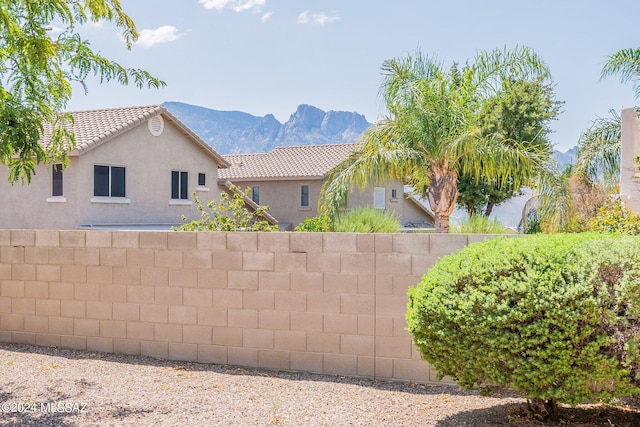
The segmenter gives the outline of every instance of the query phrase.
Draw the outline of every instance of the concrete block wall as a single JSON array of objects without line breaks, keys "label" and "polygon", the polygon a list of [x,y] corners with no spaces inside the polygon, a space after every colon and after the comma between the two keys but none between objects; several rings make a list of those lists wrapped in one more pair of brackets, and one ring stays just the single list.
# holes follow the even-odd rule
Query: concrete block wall
[{"label": "concrete block wall", "polygon": [[0,341],[151,356],[168,359],[422,382],[436,381],[436,375],[417,353],[405,328],[406,293],[438,258],[486,236],[411,234],[225,233],[103,231],[0,230]]}]

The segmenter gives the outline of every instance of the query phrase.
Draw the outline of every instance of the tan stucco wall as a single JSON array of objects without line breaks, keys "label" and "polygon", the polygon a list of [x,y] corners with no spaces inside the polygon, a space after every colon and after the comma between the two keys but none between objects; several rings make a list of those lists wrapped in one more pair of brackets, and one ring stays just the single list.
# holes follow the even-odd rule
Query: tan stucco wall
[{"label": "tan stucco wall", "polygon": [[436,374],[419,356],[405,327],[406,293],[440,257],[486,237],[476,235],[284,233],[200,233],[74,230],[67,231],[0,230],[0,342],[22,343],[151,356],[169,359],[423,382],[436,381]]},{"label": "tan stucco wall", "polygon": [[64,194],[66,199],[65,203],[47,202],[52,193],[52,175],[51,168],[46,165],[40,165],[36,167],[36,172],[30,183],[24,183],[19,182],[12,184],[8,182],[8,168],[0,163],[0,228],[44,228],[67,229],[75,228],[78,222],[77,203],[77,189],[74,183],[77,179],[78,163],[78,158],[71,158],[69,167],[64,171]]},{"label": "tan stucco wall", "polygon": [[[318,201],[323,181],[319,180],[275,180],[271,181],[235,181],[236,185],[244,189],[248,187],[260,186],[260,205],[269,205],[269,212],[281,223],[292,224],[293,228],[306,218],[318,215]],[[409,222],[420,222],[426,219],[424,213],[411,201],[406,199],[403,194],[403,186],[397,179],[384,185],[386,189],[386,210],[397,213],[400,217],[401,223],[405,224]],[[357,186],[347,197],[347,208],[362,206],[373,205],[373,186],[368,186],[361,192]],[[308,208],[300,208],[301,190],[301,185],[309,185],[310,196]],[[398,197],[392,201],[391,197],[391,191],[395,187]]]},{"label": "tan stucco wall", "polygon": [[640,119],[639,114],[635,108],[622,109],[621,118],[622,123],[621,148],[621,155],[620,192],[622,199],[627,207],[637,212],[640,212],[640,172],[634,161],[634,157],[640,156]]},{"label": "tan stucco wall", "polygon": [[[77,157],[73,157],[70,165],[64,172],[64,194],[67,203],[49,203],[45,200],[51,195],[51,173],[44,166],[40,166],[31,184],[27,186],[14,185],[12,189],[6,181],[6,168],[2,167],[0,187],[0,228],[26,228],[73,229],[80,225],[125,224],[179,224],[183,214],[193,219],[199,216],[195,206],[170,205],[171,191],[171,170],[189,171],[189,194],[196,190],[198,173],[206,173],[208,191],[198,191],[200,198],[204,201],[219,198],[220,192],[217,183],[217,166],[214,160],[199,146],[183,134],[171,123],[165,121],[164,132],[158,137],[151,135],[145,122],[130,130]],[[126,197],[131,202],[126,204],[96,203],[91,201],[93,194],[93,168],[95,164],[126,167]]]}]

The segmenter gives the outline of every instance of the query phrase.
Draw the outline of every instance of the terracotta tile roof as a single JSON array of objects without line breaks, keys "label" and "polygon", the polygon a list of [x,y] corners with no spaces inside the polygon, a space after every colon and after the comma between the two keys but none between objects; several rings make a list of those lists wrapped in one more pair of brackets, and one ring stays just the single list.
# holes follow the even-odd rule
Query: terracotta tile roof
[{"label": "terracotta tile roof", "polygon": [[358,144],[348,143],[350,144],[334,144],[278,147],[268,153],[229,155],[223,156],[232,166],[219,172],[220,178],[234,181],[247,180],[294,179],[300,178],[311,179],[321,179],[327,176],[328,172],[344,160],[353,152],[359,148]]},{"label": "terracotta tile roof", "polygon": [[[74,122],[71,126],[76,139],[76,148],[69,155],[74,156],[80,155],[108,141],[142,123],[146,123],[151,118],[161,114],[165,120],[172,123],[211,156],[216,160],[220,167],[228,167],[227,161],[184,124],[174,116],[162,105],[152,105],[148,106],[128,107],[94,110],[78,111],[69,112],[73,116]],[[50,137],[50,126],[45,126],[45,132],[42,143],[47,144]]]}]

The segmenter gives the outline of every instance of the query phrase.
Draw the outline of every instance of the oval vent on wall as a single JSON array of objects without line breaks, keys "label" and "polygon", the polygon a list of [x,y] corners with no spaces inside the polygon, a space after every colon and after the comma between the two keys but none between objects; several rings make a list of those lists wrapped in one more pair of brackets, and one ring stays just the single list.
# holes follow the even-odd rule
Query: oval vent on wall
[{"label": "oval vent on wall", "polygon": [[162,134],[164,126],[164,121],[161,115],[158,115],[148,120],[148,126],[150,133],[154,136],[159,136]]}]

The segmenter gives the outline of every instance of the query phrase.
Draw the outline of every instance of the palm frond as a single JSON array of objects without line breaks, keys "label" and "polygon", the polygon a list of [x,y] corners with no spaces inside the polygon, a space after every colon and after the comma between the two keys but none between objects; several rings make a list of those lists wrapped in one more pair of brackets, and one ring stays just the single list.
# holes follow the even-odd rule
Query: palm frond
[{"label": "palm frond", "polygon": [[605,183],[617,182],[619,178],[620,168],[621,142],[621,119],[619,114],[614,110],[609,110],[610,117],[600,118],[595,119],[587,130],[581,134],[578,144],[578,154],[574,171],[578,175],[584,176],[593,182],[599,181],[602,174]]},{"label": "palm frond", "polygon": [[611,76],[618,75],[622,84],[632,82],[635,92],[635,98],[640,100],[640,49],[635,49],[629,48],[627,49],[622,49],[608,56],[606,61],[602,69],[601,74],[601,79]]},{"label": "palm frond", "polygon": [[550,78],[550,72],[547,66],[541,57],[530,48],[525,46],[517,46],[513,49],[495,49],[491,51],[479,51],[472,66],[472,74],[473,78],[471,86],[472,90],[485,97],[490,96],[500,91],[502,83],[505,79],[520,79],[527,80],[546,79]]},{"label": "palm frond", "polygon": [[348,193],[357,185],[362,189],[369,184],[379,182],[390,177],[401,178],[411,172],[417,164],[423,162],[421,153],[402,144],[403,139],[396,122],[387,120],[383,120],[369,128],[362,136],[363,148],[353,153],[344,161],[331,171],[321,190],[319,202],[319,211],[333,219],[340,208],[345,205]]}]

